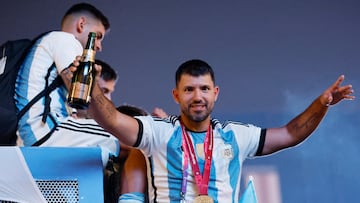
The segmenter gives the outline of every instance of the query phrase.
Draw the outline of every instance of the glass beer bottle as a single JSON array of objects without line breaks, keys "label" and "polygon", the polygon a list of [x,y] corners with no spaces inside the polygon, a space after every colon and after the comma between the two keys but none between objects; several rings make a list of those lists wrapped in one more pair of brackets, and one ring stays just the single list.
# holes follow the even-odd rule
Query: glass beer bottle
[{"label": "glass beer bottle", "polygon": [[94,65],[95,63],[95,56],[96,52],[95,49],[95,45],[96,33],[90,32],[88,36],[88,40],[82,55],[79,65],[74,73],[71,84],[68,97],[68,103],[70,107],[77,109],[87,109],[90,101],[92,88],[93,86],[93,82],[95,78],[95,73],[96,73]]}]

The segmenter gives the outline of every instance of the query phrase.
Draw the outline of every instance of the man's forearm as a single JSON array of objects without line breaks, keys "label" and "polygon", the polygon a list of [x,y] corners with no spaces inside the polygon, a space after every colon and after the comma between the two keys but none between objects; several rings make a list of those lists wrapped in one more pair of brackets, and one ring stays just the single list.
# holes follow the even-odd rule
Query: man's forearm
[{"label": "man's forearm", "polygon": [[286,126],[289,133],[292,137],[295,145],[306,139],[317,127],[320,123],[321,121],[324,117],[328,109],[328,106],[324,105],[321,103],[319,98],[317,98],[306,110],[289,122]]},{"label": "man's forearm", "polygon": [[96,84],[93,89],[92,96],[89,109],[94,117],[97,123],[110,133],[116,137],[124,144],[129,146],[133,146],[137,140],[139,129],[138,122],[134,118],[121,113],[116,109],[112,102],[105,97],[102,92],[100,88]]}]

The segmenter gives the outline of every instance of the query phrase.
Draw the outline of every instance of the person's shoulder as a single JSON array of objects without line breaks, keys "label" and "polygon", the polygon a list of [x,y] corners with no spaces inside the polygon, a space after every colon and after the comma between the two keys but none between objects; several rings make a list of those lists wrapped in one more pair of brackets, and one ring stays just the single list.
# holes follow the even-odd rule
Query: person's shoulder
[{"label": "person's shoulder", "polygon": [[48,49],[52,50],[56,47],[57,48],[61,47],[65,49],[69,49],[74,48],[79,51],[83,50],[82,49],[82,45],[81,44],[75,37],[72,33],[61,31],[52,31],[45,35],[44,37],[40,43],[41,44],[45,47],[48,47]]},{"label": "person's shoulder", "polygon": [[161,118],[156,116],[148,115],[144,116],[135,116],[136,118],[140,118],[148,120],[156,123],[160,123],[173,124],[173,125],[178,121],[177,117],[173,116],[169,116],[165,118]]},{"label": "person's shoulder", "polygon": [[180,126],[179,117],[177,116],[169,116],[165,118],[160,118],[155,116],[149,115],[145,116],[135,116],[135,118],[137,118],[143,122],[151,123],[151,125],[158,126],[159,126],[162,128],[172,128],[176,126]]},{"label": "person's shoulder", "polygon": [[75,36],[71,33],[62,31],[51,31],[44,37],[49,38],[50,38],[58,40],[76,40]]},{"label": "person's shoulder", "polygon": [[231,120],[227,120],[223,122],[221,122],[217,120],[214,121],[217,121],[213,123],[217,124],[215,125],[222,128],[223,129],[240,128],[255,128],[253,127],[258,128],[255,125],[251,124],[238,121]]}]

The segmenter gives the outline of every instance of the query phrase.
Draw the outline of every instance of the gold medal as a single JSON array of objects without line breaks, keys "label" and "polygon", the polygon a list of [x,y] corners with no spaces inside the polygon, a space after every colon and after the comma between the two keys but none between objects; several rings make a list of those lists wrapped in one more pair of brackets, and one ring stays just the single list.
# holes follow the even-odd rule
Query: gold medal
[{"label": "gold medal", "polygon": [[201,196],[197,196],[194,200],[194,203],[212,203],[214,202],[212,198],[210,196],[206,195],[199,195]]}]

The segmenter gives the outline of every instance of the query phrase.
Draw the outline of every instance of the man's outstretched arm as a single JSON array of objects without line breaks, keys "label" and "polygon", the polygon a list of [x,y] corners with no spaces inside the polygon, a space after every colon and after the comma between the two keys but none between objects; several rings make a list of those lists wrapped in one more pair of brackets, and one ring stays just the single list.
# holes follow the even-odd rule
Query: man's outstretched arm
[{"label": "man's outstretched arm", "polygon": [[352,95],[354,91],[353,90],[351,85],[340,86],[344,79],[342,74],[337,80],[316,99],[315,99],[307,109],[289,122],[289,123],[282,127],[278,128],[268,128],[266,135],[265,142],[262,154],[264,155],[272,153],[288,147],[294,146],[300,143],[310,136],[320,123],[328,110],[329,106],[334,105],[344,99],[349,100],[355,99],[355,96]]},{"label": "man's outstretched arm", "polygon": [[[100,77],[101,67],[102,66],[94,65],[97,70],[97,75],[93,85],[92,96],[90,104],[88,109],[93,116],[97,123],[101,126],[107,131],[117,137],[120,141],[122,143],[129,146],[133,146],[136,142],[138,137],[139,125],[137,120],[132,117],[126,115],[119,112],[110,100],[107,99],[98,85],[98,81]],[[79,64],[80,57],[79,56],[74,60],[73,65],[69,67],[70,73],[64,74],[64,78],[70,81],[72,77],[72,73],[76,70],[76,68]]]},{"label": "man's outstretched arm", "polygon": [[95,81],[91,100],[89,107],[89,110],[92,114],[97,123],[110,133],[118,138],[120,142],[126,144],[124,145],[133,146],[136,142],[138,137],[139,127],[138,121],[132,117],[126,115],[119,112],[110,100],[106,98],[97,83]]}]

